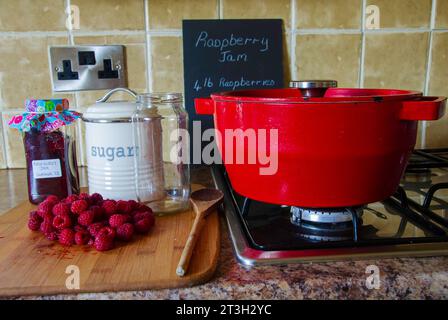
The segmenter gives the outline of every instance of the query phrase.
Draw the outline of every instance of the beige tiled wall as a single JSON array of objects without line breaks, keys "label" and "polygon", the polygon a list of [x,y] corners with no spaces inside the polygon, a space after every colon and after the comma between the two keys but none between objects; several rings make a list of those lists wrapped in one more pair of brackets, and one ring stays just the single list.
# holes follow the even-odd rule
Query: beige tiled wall
[{"label": "beige tiled wall", "polygon": [[[0,0],[0,111],[2,118],[0,122],[0,168],[24,166],[23,146],[19,135],[6,127],[9,117],[22,109],[24,99],[28,97],[68,97],[73,108],[82,111],[105,91],[81,92],[73,94],[52,94],[50,87],[47,47],[54,44],[124,44],[126,48],[129,87],[138,91],[183,91],[183,85],[181,24],[183,19],[280,18],[284,20],[285,42],[284,58],[286,78],[302,79],[309,78],[333,78],[339,81],[340,86],[398,88],[419,90],[428,95],[448,95],[448,0],[189,0]],[[418,147],[448,147],[448,114],[442,121],[421,123],[418,140]],[[369,30],[364,27],[363,17],[369,4],[380,7],[380,30]],[[80,28],[69,32],[65,26],[65,7],[70,4],[78,6],[80,13]],[[78,129],[80,136],[80,150],[84,149],[83,126],[80,122]],[[86,159],[80,151],[79,162],[84,165]]]},{"label": "beige tiled wall", "polygon": [[339,86],[346,87],[356,87],[358,83],[359,58],[361,46],[361,36],[358,34],[333,34],[331,35],[319,34],[296,35],[296,59],[295,67],[298,77],[304,79],[324,79],[337,79]]},{"label": "beige tiled wall", "polygon": [[421,33],[400,33],[378,34],[367,34],[365,42],[364,81],[364,86],[369,87],[392,88],[394,87],[414,90],[423,91],[425,85],[426,65],[428,46],[428,33],[423,32]]},{"label": "beige tiled wall", "polygon": [[409,28],[428,27],[430,26],[431,14],[432,0],[367,0],[367,5],[377,5],[381,10],[381,27],[386,28]]},{"label": "beige tiled wall", "polygon": [[361,22],[361,15],[362,7],[359,0],[315,0],[311,1],[307,0],[297,0],[294,11],[296,16],[295,25],[297,29],[307,29],[326,28],[339,29],[343,28],[352,29],[359,29]]}]

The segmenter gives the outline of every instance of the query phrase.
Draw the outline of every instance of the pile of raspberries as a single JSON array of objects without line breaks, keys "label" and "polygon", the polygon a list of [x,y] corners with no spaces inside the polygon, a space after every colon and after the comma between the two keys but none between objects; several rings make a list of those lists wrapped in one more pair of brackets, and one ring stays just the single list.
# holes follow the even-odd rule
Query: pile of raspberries
[{"label": "pile of raspberries", "polygon": [[86,245],[92,246],[99,251],[105,251],[113,248],[116,240],[123,241],[131,241],[134,233],[145,234],[149,232],[155,223],[153,212],[149,207],[132,200],[128,201],[103,199],[101,195],[97,193],[90,195],[85,192],[78,195],[71,195],[64,199],[60,200],[54,195],[48,196],[45,201],[39,204],[36,211],[32,211],[29,215],[28,226],[30,230],[42,232],[48,240],[57,241],[63,246]]}]

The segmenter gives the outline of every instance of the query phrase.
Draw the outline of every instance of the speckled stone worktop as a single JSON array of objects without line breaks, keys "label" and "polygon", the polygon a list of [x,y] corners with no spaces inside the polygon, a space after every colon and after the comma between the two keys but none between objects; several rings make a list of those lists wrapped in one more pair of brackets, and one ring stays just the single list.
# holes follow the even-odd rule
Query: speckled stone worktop
[{"label": "speckled stone worktop", "polygon": [[[88,293],[80,294],[30,297],[15,297],[13,298],[38,299],[448,299],[448,257],[393,259],[336,262],[328,263],[313,263],[246,268],[238,264],[233,255],[226,228],[222,225],[222,234],[221,253],[217,271],[213,279],[208,283],[190,288],[122,292]],[[0,209],[2,213],[26,199],[26,172],[22,170],[0,170]],[[370,289],[366,288],[366,268],[370,265],[376,265],[380,271],[380,289]],[[193,182],[211,185],[209,169],[193,169],[192,176]],[[85,171],[81,180],[85,182]]]}]

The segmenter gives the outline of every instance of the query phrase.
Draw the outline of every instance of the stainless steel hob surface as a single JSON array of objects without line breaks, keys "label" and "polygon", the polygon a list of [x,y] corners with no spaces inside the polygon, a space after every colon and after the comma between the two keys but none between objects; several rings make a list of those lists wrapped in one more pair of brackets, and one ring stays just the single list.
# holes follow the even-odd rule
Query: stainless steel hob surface
[{"label": "stainless steel hob surface", "polygon": [[[325,211],[281,206],[258,202],[242,197],[232,190],[231,185],[223,167],[217,166],[212,169],[215,185],[225,192],[225,215],[235,254],[240,263],[248,265],[288,263],[314,261],[324,261],[412,256],[427,256],[448,255],[448,149],[427,152],[429,159],[425,157],[426,151],[417,151],[412,158],[406,174],[396,195],[387,200],[348,210],[329,210]],[[352,215],[356,216],[356,229],[352,224]],[[329,217],[329,211],[335,211],[335,218]]]}]

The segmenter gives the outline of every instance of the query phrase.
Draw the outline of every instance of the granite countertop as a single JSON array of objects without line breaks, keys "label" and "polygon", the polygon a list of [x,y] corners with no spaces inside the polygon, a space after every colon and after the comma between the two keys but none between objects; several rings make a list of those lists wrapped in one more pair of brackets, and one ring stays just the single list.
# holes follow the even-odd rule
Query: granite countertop
[{"label": "granite countertop", "polygon": [[[448,257],[384,259],[378,260],[349,261],[326,263],[314,263],[268,266],[246,268],[237,263],[233,254],[226,227],[222,223],[222,233],[221,252],[217,270],[213,279],[205,284],[189,288],[120,292],[91,293],[28,297],[13,297],[20,299],[182,299],[372,299],[448,299]],[[0,214],[26,199],[26,170],[0,170]],[[366,267],[370,265],[376,265],[380,271],[380,289],[368,289],[366,285]],[[210,173],[207,168],[192,170],[192,181],[206,185],[211,185]],[[81,181],[85,186],[85,169]]]}]

